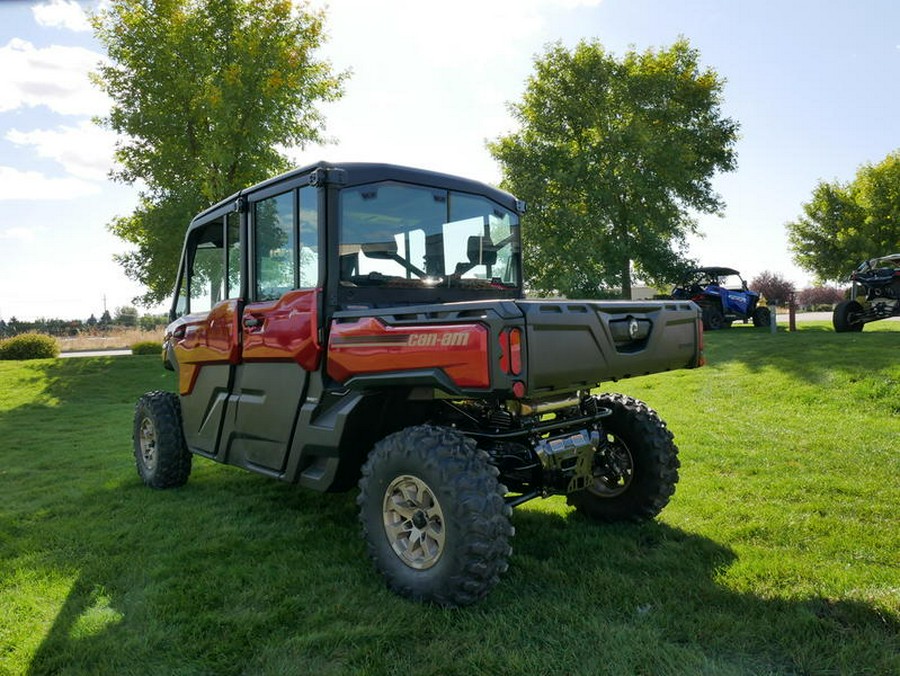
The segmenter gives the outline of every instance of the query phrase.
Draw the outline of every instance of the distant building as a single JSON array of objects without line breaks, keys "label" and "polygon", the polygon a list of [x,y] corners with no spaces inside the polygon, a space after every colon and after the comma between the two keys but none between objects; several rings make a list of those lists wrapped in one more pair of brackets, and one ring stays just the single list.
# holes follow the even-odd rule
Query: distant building
[{"label": "distant building", "polygon": [[643,285],[632,286],[631,295],[631,300],[648,300],[652,299],[656,296],[665,293],[665,292],[657,288]]}]

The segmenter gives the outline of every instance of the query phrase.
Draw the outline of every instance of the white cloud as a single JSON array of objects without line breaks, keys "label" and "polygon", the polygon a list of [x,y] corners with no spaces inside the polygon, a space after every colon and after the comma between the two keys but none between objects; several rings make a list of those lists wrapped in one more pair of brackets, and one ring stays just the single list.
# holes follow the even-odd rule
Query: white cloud
[{"label": "white cloud", "polygon": [[14,240],[24,242],[29,242],[35,240],[35,232],[31,229],[23,227],[12,227],[0,230],[0,240]]},{"label": "white cloud", "polygon": [[543,4],[549,7],[561,7],[565,9],[575,9],[579,7],[595,7],[601,4],[604,0],[546,0]]},{"label": "white cloud", "polygon": [[54,27],[63,28],[78,32],[83,32],[91,30],[87,17],[79,3],[74,0],[51,0],[51,2],[38,4],[32,7],[33,16],[38,24],[45,27]]},{"label": "white cloud", "polygon": [[[298,162],[313,161],[324,155],[331,159],[386,161],[419,166],[426,163],[431,168],[490,181],[498,180],[497,167],[482,143],[514,126],[504,102],[516,99],[530,70],[531,58],[545,43],[557,37],[551,24],[561,15],[579,8],[597,5],[601,0],[456,0],[451,3],[394,0],[385,3],[368,0],[341,0],[327,4],[326,25],[329,38],[320,52],[338,69],[351,68],[353,72],[342,99],[323,108],[327,115],[327,133],[339,141],[335,146],[310,148],[291,154]],[[328,0],[312,0],[320,7]]]},{"label": "white cloud", "polygon": [[[541,9],[548,0],[456,0],[451,4],[404,0],[382,3],[365,0],[344,0],[336,3],[328,3],[326,24],[331,35],[330,43],[348,55],[355,55],[354,69],[358,70],[364,65],[361,61],[371,58],[380,63],[389,62],[393,68],[404,70],[426,67],[452,67],[464,63],[478,63],[484,65],[494,58],[512,56],[516,44],[538,32],[543,24]],[[365,53],[354,49],[353,44],[365,46]]]},{"label": "white cloud", "polygon": [[0,166],[0,201],[19,200],[66,200],[100,193],[101,185],[95,182],[90,182],[77,178],[51,178],[34,171],[22,171],[12,167]]},{"label": "white cloud", "polygon": [[39,157],[53,160],[61,164],[67,174],[84,180],[101,181],[105,179],[113,164],[113,155],[116,138],[116,133],[101,128],[89,121],[83,121],[76,126],[60,126],[54,129],[25,132],[13,129],[6,133],[5,138],[16,145],[33,147]]},{"label": "white cloud", "polygon": [[94,69],[103,58],[102,54],[84,48],[53,45],[39,49],[29,42],[18,38],[14,38],[0,49],[0,113],[25,107],[46,106],[54,112],[65,115],[102,115],[110,109],[109,98],[88,80],[88,73]]},{"label": "white cloud", "polygon": [[[462,64],[475,64],[487,70],[495,59],[515,59],[520,57],[519,50],[545,29],[548,16],[581,7],[598,5],[603,0],[456,0],[452,3],[424,2],[420,0],[394,0],[390,2],[374,2],[370,0],[341,0],[337,2],[317,0],[317,5],[326,7],[326,26],[330,35],[329,43],[354,58],[353,69],[359,70],[365,60],[372,58],[381,63],[389,62],[393,68],[403,70],[428,66],[451,69]],[[353,48],[358,45],[363,45],[362,50]]]}]

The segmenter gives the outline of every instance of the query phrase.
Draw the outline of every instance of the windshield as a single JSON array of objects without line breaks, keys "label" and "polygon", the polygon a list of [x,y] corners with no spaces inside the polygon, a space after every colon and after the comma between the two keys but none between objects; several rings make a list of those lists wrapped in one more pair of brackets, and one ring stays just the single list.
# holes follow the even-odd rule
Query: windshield
[{"label": "windshield", "polygon": [[392,286],[414,288],[454,287],[459,288],[517,288],[520,284],[518,219],[516,214],[481,196],[389,182],[344,189],[341,194],[340,221],[340,245],[341,283],[345,286]]},{"label": "windshield", "polygon": [[736,290],[746,289],[746,285],[743,279],[737,275],[722,275],[718,277],[718,285],[727,289]]}]

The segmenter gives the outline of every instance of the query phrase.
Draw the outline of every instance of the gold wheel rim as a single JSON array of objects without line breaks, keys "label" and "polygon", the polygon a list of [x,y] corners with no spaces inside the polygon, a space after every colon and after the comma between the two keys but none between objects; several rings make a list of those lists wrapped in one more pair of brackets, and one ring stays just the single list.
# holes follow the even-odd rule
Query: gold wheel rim
[{"label": "gold wheel rim", "polygon": [[442,509],[431,488],[419,478],[409,475],[402,475],[393,480],[384,493],[383,510],[384,527],[387,538],[393,550],[406,565],[417,570],[427,570],[438,562],[444,549],[445,539],[444,519]]}]

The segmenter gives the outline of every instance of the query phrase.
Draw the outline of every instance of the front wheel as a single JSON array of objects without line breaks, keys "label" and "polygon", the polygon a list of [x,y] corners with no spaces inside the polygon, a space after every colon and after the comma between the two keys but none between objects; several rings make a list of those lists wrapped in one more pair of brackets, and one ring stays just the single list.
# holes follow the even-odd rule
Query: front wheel
[{"label": "front wheel", "polygon": [[359,516],[369,556],[392,590],[405,597],[449,607],[467,605],[484,597],[499,582],[499,575],[506,570],[513,530],[510,521],[511,509],[504,502],[505,488],[497,481],[498,470],[488,463],[487,455],[475,447],[474,441],[453,430],[430,426],[417,426],[392,434],[377,444],[362,469],[358,495]]},{"label": "front wheel", "polygon": [[568,502],[584,515],[594,520],[607,522],[648,520],[656,516],[665,507],[675,490],[680,463],[677,457],[678,450],[673,441],[673,436],[659,416],[643,402],[621,394],[607,394],[597,398],[598,406],[612,409],[612,414],[602,420],[607,441],[595,454],[593,484],[585,489],[569,495]]},{"label": "front wheel", "polygon": [[176,487],[185,484],[190,474],[192,457],[186,446],[181,425],[180,401],[175,393],[155,391],[143,395],[136,404],[133,427],[133,450],[138,474],[146,485],[159,489]]},{"label": "front wheel", "polygon": [[771,310],[767,307],[759,307],[754,310],[752,317],[754,327],[765,327],[770,325],[771,319]]},{"label": "front wheel", "polygon": [[859,332],[863,330],[863,322],[858,318],[863,311],[862,304],[854,300],[844,300],[836,305],[833,312],[833,326],[836,332]]}]

